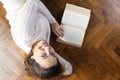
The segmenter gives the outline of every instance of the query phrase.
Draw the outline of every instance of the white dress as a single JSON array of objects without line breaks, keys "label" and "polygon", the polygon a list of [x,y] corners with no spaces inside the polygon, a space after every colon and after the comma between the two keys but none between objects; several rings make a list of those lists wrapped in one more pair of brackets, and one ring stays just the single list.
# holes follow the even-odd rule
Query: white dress
[{"label": "white dress", "polygon": [[[20,6],[13,4],[3,3],[7,13],[6,17],[8,20],[11,27],[11,32],[13,39],[17,45],[19,47],[27,53],[29,53],[31,49],[33,44],[37,41],[42,40],[47,40],[48,44],[49,43],[50,35],[50,25],[48,24],[54,23],[56,20],[55,19],[44,5],[41,1],[37,0],[27,0],[23,3],[25,4],[18,5]],[[72,67],[70,63],[57,54],[56,54],[58,58],[59,61],[64,64],[65,70],[63,74],[66,75],[68,75],[72,73]]]},{"label": "white dress", "polygon": [[[35,0],[26,0],[23,5],[22,4],[20,8],[15,7],[17,8],[13,9],[16,5],[12,5],[13,6],[8,7],[8,5],[4,5],[4,6],[6,9],[7,13],[6,18],[8,19],[11,26],[11,33],[14,40],[18,47],[19,47],[27,53],[29,53],[33,44],[37,41],[42,40],[47,40],[49,44],[50,31],[50,27],[49,23],[52,23],[56,21],[55,18],[54,18],[43,4],[41,1]],[[10,5],[12,4],[8,4]]]}]

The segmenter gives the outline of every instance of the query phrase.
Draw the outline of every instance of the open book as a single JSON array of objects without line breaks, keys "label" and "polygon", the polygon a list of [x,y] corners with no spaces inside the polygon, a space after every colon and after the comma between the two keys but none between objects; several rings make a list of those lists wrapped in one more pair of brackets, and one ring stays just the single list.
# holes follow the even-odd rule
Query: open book
[{"label": "open book", "polygon": [[64,11],[61,23],[61,27],[62,27],[64,32],[64,36],[62,37],[58,37],[57,40],[59,42],[74,46],[78,47],[82,46],[85,34],[89,21],[91,13],[91,10],[78,6],[67,3]]}]

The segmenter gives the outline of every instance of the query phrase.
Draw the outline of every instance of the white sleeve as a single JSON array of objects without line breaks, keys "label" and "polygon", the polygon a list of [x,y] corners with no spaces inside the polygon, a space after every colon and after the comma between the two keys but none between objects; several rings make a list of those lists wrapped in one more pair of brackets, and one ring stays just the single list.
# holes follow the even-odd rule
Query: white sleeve
[{"label": "white sleeve", "polygon": [[66,75],[70,75],[72,72],[72,65],[66,60],[60,56],[56,53],[55,53],[59,61],[64,68],[64,72],[61,74]]},{"label": "white sleeve", "polygon": [[47,8],[41,1],[38,1],[38,7],[39,7],[38,11],[47,18],[50,24],[54,23],[55,22],[57,21],[55,19]]}]

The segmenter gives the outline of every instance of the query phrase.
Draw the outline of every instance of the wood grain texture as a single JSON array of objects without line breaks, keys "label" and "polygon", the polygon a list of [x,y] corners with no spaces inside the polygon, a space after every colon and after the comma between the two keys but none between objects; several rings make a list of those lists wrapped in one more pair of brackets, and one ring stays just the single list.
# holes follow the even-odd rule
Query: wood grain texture
[{"label": "wood grain texture", "polygon": [[[66,2],[84,7],[92,10],[92,14],[90,20],[90,22],[87,29],[83,45],[81,48],[78,48],[70,46],[56,42],[56,36],[52,33],[50,44],[55,48],[56,52],[63,57],[69,61],[73,66],[73,74],[69,76],[60,76],[49,80],[120,80],[120,20],[119,15],[120,17],[120,11],[119,9],[120,5],[120,1],[118,0],[68,0],[42,0],[43,2],[48,8],[59,23],[60,23],[65,6]],[[0,80],[38,80],[33,77],[26,74],[24,63],[24,55],[25,55],[24,51],[23,51],[17,47],[12,39],[10,31],[10,27],[7,20],[5,19],[5,15],[6,13],[0,2]]]}]

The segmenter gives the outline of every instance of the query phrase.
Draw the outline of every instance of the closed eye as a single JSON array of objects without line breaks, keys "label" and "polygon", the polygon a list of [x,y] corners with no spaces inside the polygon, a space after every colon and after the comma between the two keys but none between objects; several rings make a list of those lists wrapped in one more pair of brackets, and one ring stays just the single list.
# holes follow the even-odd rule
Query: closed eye
[{"label": "closed eye", "polygon": [[[46,59],[48,57],[46,53],[44,53],[41,57],[44,59]],[[56,57],[55,53],[49,53],[54,57]]]},{"label": "closed eye", "polygon": [[54,57],[56,57],[55,53],[49,53]]}]

